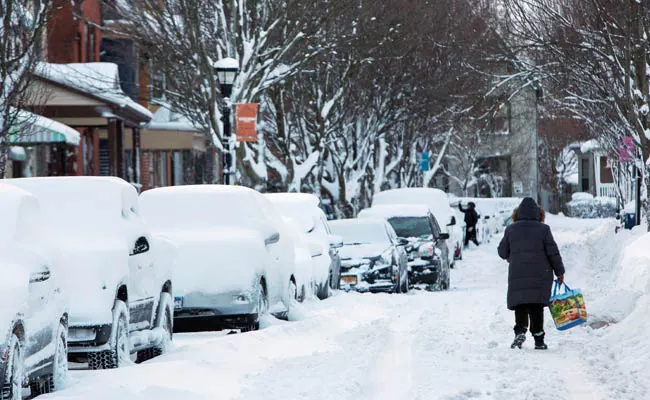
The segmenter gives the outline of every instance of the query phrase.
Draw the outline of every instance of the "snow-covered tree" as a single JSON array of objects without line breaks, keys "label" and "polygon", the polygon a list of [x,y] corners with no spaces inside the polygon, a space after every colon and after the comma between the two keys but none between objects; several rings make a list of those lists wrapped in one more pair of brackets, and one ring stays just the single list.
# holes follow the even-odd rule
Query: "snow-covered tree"
[{"label": "snow-covered tree", "polygon": [[51,4],[51,0],[0,0],[0,178],[4,175],[7,152],[10,144],[8,138],[10,134],[19,132],[34,121],[19,111],[25,103],[33,103],[33,96],[38,94],[28,90],[30,75],[39,59],[42,46],[43,33],[46,27],[47,17]]}]

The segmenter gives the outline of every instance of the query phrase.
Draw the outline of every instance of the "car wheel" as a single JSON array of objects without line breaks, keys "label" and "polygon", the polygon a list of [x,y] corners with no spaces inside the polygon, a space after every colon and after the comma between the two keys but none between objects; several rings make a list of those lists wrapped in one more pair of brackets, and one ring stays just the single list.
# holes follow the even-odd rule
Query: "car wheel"
[{"label": "car wheel", "polygon": [[89,369],[95,370],[102,369],[113,369],[124,365],[130,361],[130,346],[128,326],[128,320],[126,314],[126,304],[121,301],[116,301],[115,309],[118,313],[114,323],[114,331],[110,341],[112,349],[104,351],[88,353],[88,363]]},{"label": "car wheel", "polygon": [[258,284],[256,296],[257,300],[257,313],[254,318],[252,318],[246,326],[242,327],[241,331],[244,332],[255,331],[260,329],[260,323],[261,317],[268,313],[269,307],[268,301],[268,297],[264,283],[262,281]]},{"label": "car wheel", "polygon": [[7,351],[8,357],[5,368],[5,376],[3,377],[2,394],[2,400],[22,400],[22,384],[24,372],[22,349],[19,339],[14,333],[10,339]]},{"label": "car wheel", "polygon": [[156,329],[160,328],[162,331],[160,341],[154,347],[139,351],[138,350],[136,363],[140,363],[157,357],[165,353],[171,344],[173,337],[173,302],[170,294],[164,291],[161,295],[158,314],[157,314],[155,327]]}]

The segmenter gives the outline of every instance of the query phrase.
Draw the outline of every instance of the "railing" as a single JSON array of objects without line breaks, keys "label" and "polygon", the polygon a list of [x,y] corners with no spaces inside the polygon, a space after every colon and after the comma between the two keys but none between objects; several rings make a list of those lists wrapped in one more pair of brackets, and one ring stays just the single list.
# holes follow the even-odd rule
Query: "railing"
[{"label": "railing", "polygon": [[597,192],[599,197],[608,197],[615,198],[617,193],[615,184],[606,184],[600,183],[602,184],[597,184]]}]

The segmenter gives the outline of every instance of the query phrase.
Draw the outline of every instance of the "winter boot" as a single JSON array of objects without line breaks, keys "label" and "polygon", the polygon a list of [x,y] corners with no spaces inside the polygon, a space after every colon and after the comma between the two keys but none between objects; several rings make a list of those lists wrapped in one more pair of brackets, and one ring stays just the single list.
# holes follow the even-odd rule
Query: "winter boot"
[{"label": "winter boot", "polygon": [[519,348],[520,350],[522,347],[522,346],[526,339],[526,337],[525,333],[520,333],[515,335],[515,338],[511,346],[511,349]]},{"label": "winter boot", "polygon": [[535,342],[535,349],[538,350],[544,350],[548,349],[548,348],[544,341],[545,334],[544,332],[540,332],[540,333],[533,334],[533,335]]}]

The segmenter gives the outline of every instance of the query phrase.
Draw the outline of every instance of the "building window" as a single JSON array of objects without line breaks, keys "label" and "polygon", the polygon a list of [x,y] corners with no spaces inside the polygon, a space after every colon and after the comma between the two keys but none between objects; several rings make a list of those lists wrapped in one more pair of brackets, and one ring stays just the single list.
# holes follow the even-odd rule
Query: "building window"
[{"label": "building window", "polygon": [[87,49],[86,62],[93,62],[97,61],[96,58],[96,39],[95,32],[94,28],[88,28],[87,26],[86,30],[87,34],[86,38],[87,44]]},{"label": "building window", "polygon": [[151,96],[152,100],[165,100],[166,82],[164,73],[159,70],[155,71],[152,64],[151,73]]},{"label": "building window", "polygon": [[608,165],[608,162],[607,157],[601,155],[600,160],[600,183],[607,184],[612,184],[614,183],[612,170],[610,165]]},{"label": "building window", "polygon": [[75,62],[82,62],[82,39],[81,35],[78,31],[76,34],[75,41]]}]

